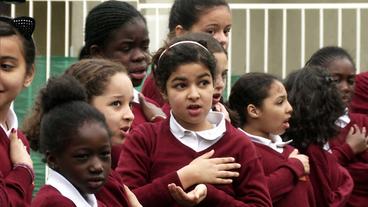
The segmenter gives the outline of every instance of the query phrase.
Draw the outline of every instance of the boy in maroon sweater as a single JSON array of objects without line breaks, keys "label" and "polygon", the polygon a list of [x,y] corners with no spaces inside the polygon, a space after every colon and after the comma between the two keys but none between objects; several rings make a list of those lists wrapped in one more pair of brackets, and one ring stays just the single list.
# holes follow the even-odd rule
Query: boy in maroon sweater
[{"label": "boy in maroon sweater", "polygon": [[271,206],[270,200],[260,159],[255,150],[254,146],[243,134],[226,122],[222,113],[218,112],[209,112],[212,106],[213,80],[216,64],[214,57],[202,44],[192,41],[180,41],[162,48],[154,58],[157,68],[154,73],[157,84],[163,93],[171,108],[171,114],[170,118],[160,123],[142,125],[132,131],[124,144],[117,169],[124,181],[133,191],[143,206],[176,206],[180,205],[189,206],[197,205],[206,206]]}]

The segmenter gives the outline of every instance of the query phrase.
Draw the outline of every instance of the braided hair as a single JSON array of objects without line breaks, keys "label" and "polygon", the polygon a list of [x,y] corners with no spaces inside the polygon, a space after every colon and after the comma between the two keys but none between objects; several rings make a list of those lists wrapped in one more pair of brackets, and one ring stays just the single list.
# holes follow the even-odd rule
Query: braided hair
[{"label": "braided hair", "polygon": [[351,62],[354,68],[355,68],[355,64],[352,57],[351,56],[346,50],[340,47],[332,46],[328,46],[320,49],[314,53],[306,63],[306,66],[319,66],[327,69],[330,63],[335,60],[337,59],[341,59],[346,58]]},{"label": "braided hair", "polygon": [[82,49],[79,55],[79,59],[89,58],[90,54],[90,46],[96,45],[104,49],[104,45],[109,41],[116,30],[120,28],[124,25],[131,22],[136,20],[137,18],[142,20],[146,25],[146,21],[143,15],[135,8],[130,4],[126,2],[116,1],[106,1],[93,8],[89,13],[86,19],[85,32],[85,45]]}]

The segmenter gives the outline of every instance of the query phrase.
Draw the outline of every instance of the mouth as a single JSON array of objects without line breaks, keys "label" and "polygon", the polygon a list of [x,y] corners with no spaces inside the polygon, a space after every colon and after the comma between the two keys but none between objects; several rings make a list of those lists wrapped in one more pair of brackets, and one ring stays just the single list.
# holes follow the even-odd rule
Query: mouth
[{"label": "mouth", "polygon": [[213,105],[218,103],[219,101],[220,103],[221,95],[220,93],[219,93],[217,93],[213,95]]},{"label": "mouth", "polygon": [[194,116],[194,117],[199,115],[201,112],[202,107],[200,105],[196,104],[190,104],[187,108],[188,112],[190,116]]},{"label": "mouth", "polygon": [[129,126],[125,126],[125,127],[120,128],[120,130],[122,137],[126,137],[130,130],[130,127]]},{"label": "mouth", "polygon": [[140,80],[145,78],[146,74],[147,68],[146,66],[139,66],[141,67],[137,67],[129,68],[129,75],[132,79],[136,79]]},{"label": "mouth", "polygon": [[287,119],[282,123],[282,127],[285,129],[289,128],[290,126],[289,122],[289,118]]},{"label": "mouth", "polygon": [[105,183],[105,178],[103,177],[95,177],[97,178],[92,178],[87,180],[87,184],[90,189],[95,189],[97,190],[101,188]]}]

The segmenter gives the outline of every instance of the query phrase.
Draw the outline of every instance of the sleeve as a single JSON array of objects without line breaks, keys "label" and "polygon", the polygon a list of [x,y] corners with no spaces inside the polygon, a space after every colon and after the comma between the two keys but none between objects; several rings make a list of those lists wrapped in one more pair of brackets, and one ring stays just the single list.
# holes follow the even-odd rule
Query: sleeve
[{"label": "sleeve", "polygon": [[337,171],[341,172],[340,180],[340,184],[337,189],[330,193],[330,205],[331,207],[335,207],[344,206],[348,200],[351,194],[353,187],[353,181],[350,175],[347,170],[343,167],[339,165],[337,165],[338,167]]},{"label": "sleeve", "polygon": [[129,207],[129,203],[124,186],[123,182],[120,177],[115,171],[111,171],[111,172],[104,186],[96,193],[96,197],[99,202],[106,206],[121,207]]},{"label": "sleeve", "polygon": [[32,202],[32,203],[31,207],[69,207],[75,207],[75,204],[70,200],[60,195],[52,195],[52,199],[51,199],[48,197],[43,197],[42,199],[38,199]]},{"label": "sleeve", "polygon": [[173,183],[179,186],[182,186],[176,171],[155,179],[151,182],[149,172],[151,161],[150,155],[152,143],[149,142],[154,134],[153,132],[149,133],[142,133],[143,125],[138,128],[131,133],[124,143],[118,166],[116,170],[121,176],[123,181],[133,192],[142,205],[146,207],[155,206],[169,206],[174,204],[174,200],[171,196],[168,189],[168,184]]},{"label": "sleeve", "polygon": [[30,191],[32,191],[32,186],[33,178],[27,169],[22,167],[17,167],[10,171],[10,172],[5,178],[0,172],[0,206],[10,206],[8,207],[17,206],[29,206],[31,201],[28,199]]},{"label": "sleeve", "polygon": [[273,172],[269,175],[266,178],[271,197],[273,202],[277,201],[283,198],[285,194],[289,192],[294,188],[296,183],[297,183],[299,178],[305,175],[304,170],[302,163],[298,160],[294,158],[289,158],[287,163],[283,165],[280,166],[277,170]]},{"label": "sleeve", "polygon": [[354,157],[355,156],[352,149],[351,148],[345,141],[343,144],[339,145],[335,145],[331,148],[332,150],[333,155],[334,155],[339,163],[343,166],[347,166]]},{"label": "sleeve", "polygon": [[236,195],[234,196],[229,195],[221,190],[208,185],[208,191],[206,199],[204,201],[205,206],[223,206],[246,207],[271,207],[272,204],[267,187],[266,180],[261,162],[256,152],[253,144],[249,142],[249,146],[241,151],[246,153],[241,154],[237,159],[242,166],[239,171],[239,176],[234,182],[234,186]]}]

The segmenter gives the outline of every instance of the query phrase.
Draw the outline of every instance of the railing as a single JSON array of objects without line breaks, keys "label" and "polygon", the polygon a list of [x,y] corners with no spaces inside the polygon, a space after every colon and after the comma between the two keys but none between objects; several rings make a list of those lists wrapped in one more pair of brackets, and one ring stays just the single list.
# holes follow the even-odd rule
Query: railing
[{"label": "railing", "polygon": [[[239,74],[251,71],[259,71],[275,73],[285,77],[289,71],[303,66],[309,55],[320,47],[333,44],[347,48],[352,54],[356,62],[358,73],[361,66],[368,64],[368,43],[367,38],[361,39],[362,35],[367,36],[367,22],[362,23],[362,18],[367,15],[368,3],[322,3],[254,4],[245,4],[230,4],[230,8],[236,17],[233,16],[233,27],[229,47],[229,64],[230,74]],[[46,36],[46,78],[50,77],[50,60],[54,41],[51,32],[52,11],[51,6],[53,2],[64,2],[65,21],[64,38],[64,56],[69,57],[72,49],[77,47],[70,42],[72,28],[70,23],[77,20],[70,13],[72,2],[82,2],[82,15],[83,26],[88,10],[88,5],[93,2],[95,4],[102,1],[72,0],[55,1],[47,0],[27,0],[29,12],[25,15],[34,16],[34,2],[45,2],[47,6],[47,11],[45,16],[47,23],[45,30]],[[171,3],[141,3],[133,1],[147,18],[151,41],[151,51],[155,51],[166,37],[168,13]],[[318,27],[313,30],[311,26],[306,26],[306,22],[312,21],[317,18]],[[16,5],[11,6],[11,16],[16,15]],[[231,82],[229,78],[228,85],[229,91]],[[279,44],[281,49],[276,49]],[[344,21],[344,17],[349,20]],[[336,32],[331,32],[331,28]],[[78,44],[83,45],[83,41]]]}]

